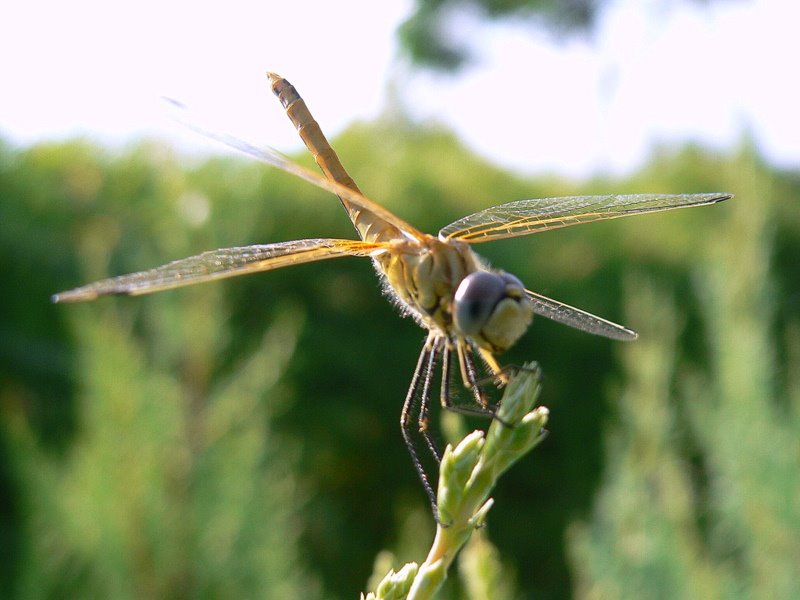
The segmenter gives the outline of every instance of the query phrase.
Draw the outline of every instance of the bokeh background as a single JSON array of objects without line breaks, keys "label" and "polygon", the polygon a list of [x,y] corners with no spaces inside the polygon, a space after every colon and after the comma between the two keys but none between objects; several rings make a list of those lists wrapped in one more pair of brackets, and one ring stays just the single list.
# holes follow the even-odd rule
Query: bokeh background
[{"label": "bokeh background", "polygon": [[548,439],[500,481],[488,525],[463,554],[443,598],[800,598],[800,154],[800,99],[790,71],[800,48],[792,29],[799,10],[777,0],[649,3],[585,1],[397,1],[381,3],[69,4],[34,2],[8,9],[2,41],[0,134],[0,596],[23,598],[353,598],[374,584],[371,575],[424,557],[433,533],[432,517],[399,435],[399,411],[424,333],[383,299],[369,262],[348,258],[140,298],[112,298],[85,305],[51,305],[49,295],[92,280],[146,268],[212,248],[311,237],[351,237],[351,227],[335,199],[293,178],[226,152],[169,122],[160,94],[186,100],[201,121],[292,153],[302,164],[312,164],[267,86],[264,70],[277,70],[297,85],[362,190],[420,228],[431,232],[474,210],[517,199],[573,194],[726,191],[737,197],[721,205],[566,229],[476,248],[533,289],[627,325],[641,333],[637,342],[621,345],[539,319],[504,361],[539,360],[545,377],[541,402],[552,410]]}]

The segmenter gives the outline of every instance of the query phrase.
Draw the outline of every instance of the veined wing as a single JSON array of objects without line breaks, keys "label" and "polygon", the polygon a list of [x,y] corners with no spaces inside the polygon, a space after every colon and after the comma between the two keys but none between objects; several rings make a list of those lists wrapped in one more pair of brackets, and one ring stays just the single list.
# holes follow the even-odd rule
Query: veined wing
[{"label": "veined wing", "polygon": [[345,256],[373,256],[387,250],[389,244],[337,239],[305,239],[271,244],[229,248],[210,251],[191,257],[175,261],[150,270],[109,278],[52,296],[53,302],[74,302],[92,300],[104,295],[141,295],[223,278],[275,269],[298,264]]},{"label": "veined wing", "polygon": [[621,341],[632,341],[638,337],[637,333],[627,328],[581,310],[533,292],[526,289],[526,294],[532,303],[534,312],[549,319],[589,333]]},{"label": "veined wing", "polygon": [[424,236],[421,232],[385,208],[356,191],[342,184],[319,175],[295,163],[270,147],[260,148],[229,134],[206,129],[189,121],[186,116],[187,109],[182,103],[169,98],[165,98],[175,109],[175,119],[190,129],[204,136],[226,145],[261,162],[277,168],[301,178],[314,185],[330,192],[346,200],[356,208],[373,214],[400,230],[410,239],[419,240]]},{"label": "veined wing", "polygon": [[441,239],[454,239],[474,243],[518,236],[600,220],[618,218],[637,214],[713,204],[731,198],[732,194],[720,193],[670,195],[654,194],[590,196],[578,196],[516,201],[483,210],[458,220],[443,228],[439,233]]}]

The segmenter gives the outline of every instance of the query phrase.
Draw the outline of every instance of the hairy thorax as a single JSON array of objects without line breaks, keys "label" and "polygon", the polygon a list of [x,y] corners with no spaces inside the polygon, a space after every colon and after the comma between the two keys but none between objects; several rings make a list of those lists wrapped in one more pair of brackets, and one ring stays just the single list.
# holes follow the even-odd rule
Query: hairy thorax
[{"label": "hairy thorax", "polygon": [[471,273],[482,268],[479,258],[464,242],[444,242],[431,235],[425,235],[423,241],[398,241],[396,250],[376,257],[376,264],[383,273],[390,295],[400,304],[401,308],[430,328],[450,333],[453,326],[452,308],[455,291],[462,280]]}]

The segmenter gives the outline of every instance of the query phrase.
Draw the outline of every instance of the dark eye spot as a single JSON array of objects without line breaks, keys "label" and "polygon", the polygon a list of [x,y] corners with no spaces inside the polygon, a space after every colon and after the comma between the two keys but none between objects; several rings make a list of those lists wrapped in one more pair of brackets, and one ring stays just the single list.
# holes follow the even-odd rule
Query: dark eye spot
[{"label": "dark eye spot", "polygon": [[500,275],[485,271],[479,271],[470,274],[462,280],[456,291],[454,299],[454,317],[455,323],[459,330],[468,335],[473,335],[478,333],[487,321],[498,302],[505,296],[506,282]]}]

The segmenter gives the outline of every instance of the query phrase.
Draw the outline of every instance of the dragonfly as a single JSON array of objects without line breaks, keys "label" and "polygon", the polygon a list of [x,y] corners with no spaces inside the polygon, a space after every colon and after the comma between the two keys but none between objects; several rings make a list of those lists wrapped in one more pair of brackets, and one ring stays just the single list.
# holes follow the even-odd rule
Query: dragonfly
[{"label": "dragonfly", "polygon": [[[353,181],[294,86],[277,74],[268,73],[271,87],[324,176],[300,166],[273,149],[257,147],[237,138],[186,123],[189,127],[255,159],[303,179],[338,196],[360,239],[315,238],[213,250],[148,270],[110,278],[53,295],[55,303],[87,301],[110,295],[137,296],[230,277],[267,271],[305,263],[350,256],[371,259],[385,291],[404,316],[410,316],[427,332],[399,418],[402,435],[426,493],[437,515],[436,496],[416,445],[417,433],[422,436],[435,462],[442,457],[429,426],[429,411],[439,373],[439,402],[444,408],[492,416],[495,409],[484,392],[484,372],[499,386],[509,382],[509,370],[500,365],[497,357],[521,339],[535,314],[589,333],[627,342],[637,338],[635,331],[528,289],[515,275],[493,267],[475,252],[472,245],[598,221],[673,209],[711,205],[733,197],[726,193],[575,196],[514,201],[470,214],[442,228],[436,236],[424,233],[363,194]],[[455,404],[451,381],[459,375],[473,408]]]}]

